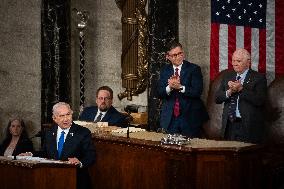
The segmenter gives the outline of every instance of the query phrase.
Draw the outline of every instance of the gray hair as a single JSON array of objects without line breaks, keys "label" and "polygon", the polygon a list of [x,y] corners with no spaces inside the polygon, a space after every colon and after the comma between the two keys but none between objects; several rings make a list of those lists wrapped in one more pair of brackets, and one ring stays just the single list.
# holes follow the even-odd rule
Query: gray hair
[{"label": "gray hair", "polygon": [[65,102],[59,102],[57,103],[53,106],[52,111],[52,112],[54,116],[57,112],[57,109],[62,106],[66,106],[73,114],[73,112],[69,104]]}]

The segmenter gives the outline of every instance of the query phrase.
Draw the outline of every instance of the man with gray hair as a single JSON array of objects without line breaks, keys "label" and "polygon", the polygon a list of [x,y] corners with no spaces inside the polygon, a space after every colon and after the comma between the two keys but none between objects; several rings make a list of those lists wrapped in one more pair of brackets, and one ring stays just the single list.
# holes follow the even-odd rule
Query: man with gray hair
[{"label": "man with gray hair", "polygon": [[56,124],[49,130],[45,132],[43,148],[41,156],[51,159],[56,159],[60,160],[67,161],[72,164],[78,165],[77,174],[77,189],[86,189],[91,188],[91,183],[90,178],[88,172],[88,167],[94,163],[95,157],[95,153],[94,146],[92,142],[91,133],[88,129],[80,126],[72,122],[72,116],[73,112],[68,103],[62,102],[57,102],[53,107],[53,114],[52,118]]},{"label": "man with gray hair", "polygon": [[263,141],[264,127],[264,121],[265,101],[267,97],[267,81],[265,76],[255,71],[250,68],[250,53],[245,49],[240,48],[233,53],[232,62],[233,70],[225,74],[216,93],[216,103],[219,104],[224,103],[222,119],[222,126],[221,133],[224,139],[228,140],[245,141],[243,142],[259,143]]}]

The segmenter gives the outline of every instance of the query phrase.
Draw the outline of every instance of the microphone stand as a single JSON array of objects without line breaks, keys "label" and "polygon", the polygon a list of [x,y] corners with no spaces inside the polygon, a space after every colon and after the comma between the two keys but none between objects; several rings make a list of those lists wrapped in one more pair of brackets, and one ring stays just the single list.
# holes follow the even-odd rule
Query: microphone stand
[{"label": "microphone stand", "polygon": [[[127,123],[127,137],[129,140],[129,130],[130,124],[130,120],[128,120]],[[129,119],[131,117],[130,113],[132,112],[129,110],[127,112]]]}]

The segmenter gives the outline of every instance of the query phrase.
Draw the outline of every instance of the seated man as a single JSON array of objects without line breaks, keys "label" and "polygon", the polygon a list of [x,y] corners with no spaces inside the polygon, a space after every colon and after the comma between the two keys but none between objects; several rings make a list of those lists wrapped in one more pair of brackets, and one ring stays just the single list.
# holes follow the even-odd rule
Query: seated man
[{"label": "seated man", "polygon": [[106,86],[101,86],[96,92],[96,100],[97,106],[94,106],[86,107],[83,111],[79,117],[79,120],[84,121],[104,122],[108,122],[109,125],[112,125],[122,127],[126,127],[128,122],[128,117],[125,115],[116,110],[112,105],[113,101],[113,91],[110,87]]}]

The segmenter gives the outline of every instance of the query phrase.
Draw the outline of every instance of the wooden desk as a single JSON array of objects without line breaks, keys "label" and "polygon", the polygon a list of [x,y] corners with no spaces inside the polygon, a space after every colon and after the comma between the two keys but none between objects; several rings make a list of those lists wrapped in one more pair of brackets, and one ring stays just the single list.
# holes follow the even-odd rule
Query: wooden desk
[{"label": "wooden desk", "polygon": [[66,188],[71,189],[76,189],[76,167],[72,165],[64,164],[56,164],[46,163],[30,162],[22,160],[13,160],[0,156],[0,183],[1,189],[62,189]]},{"label": "wooden desk", "polygon": [[153,135],[157,139],[151,140],[139,139],[138,135],[131,133],[129,138],[104,134],[94,134],[93,138],[96,148],[96,162],[91,168],[91,174],[93,181],[94,188],[99,189],[138,189],[171,189],[175,188],[180,189],[255,189],[260,188],[261,182],[261,159],[257,157],[261,147],[251,144],[233,142],[223,142],[204,140],[193,140],[191,145],[183,146],[177,146],[161,145],[159,141],[162,135],[146,132],[146,135]]}]

